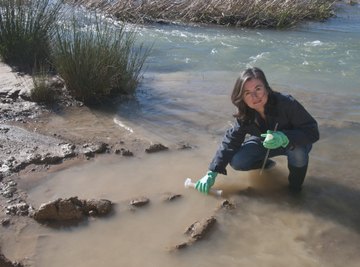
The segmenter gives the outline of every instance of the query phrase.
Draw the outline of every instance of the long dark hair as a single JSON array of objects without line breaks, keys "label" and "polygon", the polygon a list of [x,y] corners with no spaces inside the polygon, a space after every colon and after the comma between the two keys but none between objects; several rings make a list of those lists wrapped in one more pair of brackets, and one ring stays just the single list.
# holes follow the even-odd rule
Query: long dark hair
[{"label": "long dark hair", "polygon": [[233,116],[239,119],[243,122],[251,120],[253,117],[254,111],[248,107],[245,103],[243,98],[244,94],[244,89],[243,91],[244,84],[248,81],[252,79],[258,79],[262,81],[269,96],[274,92],[269,85],[265,76],[264,72],[260,69],[256,67],[252,67],[254,68],[249,68],[242,72],[236,81],[231,96],[231,100],[233,104],[237,107],[237,113]]}]

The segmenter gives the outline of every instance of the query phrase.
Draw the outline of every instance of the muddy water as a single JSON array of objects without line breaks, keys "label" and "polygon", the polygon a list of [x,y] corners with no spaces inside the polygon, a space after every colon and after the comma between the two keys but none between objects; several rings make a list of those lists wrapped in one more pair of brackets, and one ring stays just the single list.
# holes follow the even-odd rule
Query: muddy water
[{"label": "muddy water", "polygon": [[[196,145],[193,149],[182,151],[173,150],[156,154],[122,158],[114,156],[101,157],[90,163],[52,174],[34,183],[27,184],[29,200],[36,207],[43,202],[60,197],[68,197],[76,195],[80,198],[106,198],[115,202],[115,213],[108,218],[92,219],[76,226],[53,229],[39,225],[26,227],[19,236],[17,247],[21,246],[21,240],[31,240],[34,255],[31,259],[33,266],[216,266],[328,266],[358,266],[360,245],[360,212],[357,204],[360,200],[360,185],[358,163],[360,156],[357,143],[360,128],[358,108],[360,100],[352,96],[339,98],[335,96],[318,93],[292,91],[316,117],[319,122],[322,139],[313,148],[309,170],[304,190],[300,196],[291,196],[286,189],[286,160],[282,157],[276,158],[277,166],[260,177],[258,172],[236,172],[228,168],[228,176],[219,176],[214,187],[224,190],[224,197],[236,203],[236,209],[227,213],[219,213],[215,211],[222,199],[211,196],[204,196],[191,189],[185,189],[183,185],[185,177],[196,179],[202,176],[221,138],[220,130],[229,126],[226,119],[216,117],[216,113],[196,113],[185,120],[170,114],[158,114],[160,122],[165,115],[192,127],[175,124],[157,133],[154,128],[136,125],[131,114],[113,116],[134,130],[164,143],[182,140]],[[184,231],[194,221],[216,214],[218,222],[216,228],[206,239],[183,251],[171,253],[167,250],[185,240]],[[129,200],[138,196],[147,196],[151,201],[149,206],[133,210],[129,209]],[[183,81],[183,76],[157,76],[157,85],[177,87],[179,78]],[[217,99],[224,102],[224,107],[213,104],[214,110],[223,109],[231,119],[231,108],[225,105],[226,97],[218,94]],[[181,198],[169,203],[162,201],[167,192],[183,194]],[[165,108],[175,104],[170,101],[156,108]],[[191,86],[197,83],[196,77],[187,82]],[[189,100],[177,99],[186,104]]]},{"label": "muddy water", "polygon": [[[236,173],[230,170],[228,177],[220,176],[217,180],[215,187],[223,189],[225,196],[236,203],[236,209],[230,213],[216,213],[215,210],[221,200],[215,197],[202,195],[193,190],[183,188],[184,177],[200,177],[207,166],[204,160],[215,147],[213,143],[209,147],[188,151],[162,153],[144,157],[121,160],[117,157],[102,157],[91,163],[66,170],[49,176],[40,181],[39,185],[29,189],[30,200],[35,206],[50,199],[77,195],[81,198],[108,198],[116,203],[114,214],[108,218],[90,220],[78,226],[53,229],[41,225],[23,232],[23,238],[37,238],[35,249],[34,266],[217,266],[221,264],[227,266],[325,266],[338,266],[345,261],[348,266],[358,266],[360,243],[360,216],[357,204],[360,199],[358,175],[355,175],[356,162],[342,155],[348,163],[333,169],[334,161],[341,160],[324,154],[336,155],[324,144],[320,144],[314,149],[313,158],[303,194],[297,197],[289,195],[286,189],[286,164],[283,158],[279,158],[277,168],[267,172],[261,178],[257,171]],[[168,248],[185,240],[183,233],[186,227],[195,221],[213,214],[217,214],[218,223],[213,233],[189,249],[175,253],[169,253]],[[128,201],[135,196],[148,196],[151,201],[149,206],[130,211]],[[181,193],[183,197],[173,202],[163,202],[165,192]],[[326,142],[337,142],[337,137]]]}]

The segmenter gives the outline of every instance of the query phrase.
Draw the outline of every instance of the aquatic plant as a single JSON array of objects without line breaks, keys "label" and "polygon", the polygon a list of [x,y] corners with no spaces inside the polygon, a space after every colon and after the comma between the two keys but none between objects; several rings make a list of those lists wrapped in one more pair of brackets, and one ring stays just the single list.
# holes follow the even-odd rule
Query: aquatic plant
[{"label": "aquatic plant", "polygon": [[62,1],[46,0],[28,1],[30,0],[0,0],[0,54],[3,61],[22,71],[31,73],[35,65],[42,66],[48,63],[50,55],[50,42],[59,12],[61,8]]},{"label": "aquatic plant", "polygon": [[201,23],[252,27],[275,28],[291,27],[301,21],[306,20],[321,20],[332,17],[335,0],[229,0],[225,1],[221,0],[156,0],[148,1],[144,0],[134,1],[130,1],[120,0],[116,1],[110,0],[91,1],[87,0],[67,0],[70,2],[81,3],[93,8],[99,8],[108,12],[116,16],[120,20],[143,23],[156,22],[170,22]]},{"label": "aquatic plant", "polygon": [[133,92],[137,85],[142,71],[143,65],[150,51],[150,48],[144,48],[142,44],[136,45],[136,34],[135,30],[127,30],[124,24],[116,26],[112,23],[93,14],[87,21],[85,18],[76,19],[75,16],[71,19],[71,23],[67,25],[62,25],[57,28],[56,37],[54,41],[53,58],[54,65],[58,73],[64,80],[67,88],[72,95],[79,100],[83,101],[87,104],[97,104],[112,96],[120,94],[125,94]]}]

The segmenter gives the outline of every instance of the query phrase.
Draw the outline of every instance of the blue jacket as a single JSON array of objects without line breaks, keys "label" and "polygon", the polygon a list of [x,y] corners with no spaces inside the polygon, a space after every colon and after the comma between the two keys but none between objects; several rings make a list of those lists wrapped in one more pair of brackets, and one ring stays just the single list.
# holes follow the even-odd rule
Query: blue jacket
[{"label": "blue jacket", "polygon": [[276,123],[278,123],[277,131],[281,131],[289,138],[289,143],[286,149],[292,149],[296,146],[315,143],[319,138],[319,132],[317,123],[314,118],[310,115],[300,103],[291,96],[282,94],[278,92],[274,92],[269,95],[268,100],[265,106],[265,112],[266,120],[264,121],[257,112],[253,111],[250,121],[243,122],[238,119],[237,118],[234,125],[232,128],[228,129],[209,167],[209,170],[227,175],[226,167],[236,152],[237,152],[244,141],[246,135],[256,136],[260,138],[260,135],[268,130],[274,130]]}]

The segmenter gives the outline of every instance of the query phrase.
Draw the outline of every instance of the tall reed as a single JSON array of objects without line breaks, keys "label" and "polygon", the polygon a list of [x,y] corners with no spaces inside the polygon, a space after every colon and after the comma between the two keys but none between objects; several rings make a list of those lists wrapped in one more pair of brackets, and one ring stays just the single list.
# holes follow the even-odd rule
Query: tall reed
[{"label": "tall reed", "polygon": [[[71,20],[71,24],[67,27],[62,26],[57,28],[53,55],[55,68],[64,80],[67,88],[74,97],[88,104],[96,104],[113,95],[122,94],[133,92],[138,83],[144,63],[151,49],[142,47],[142,45],[136,46],[136,34],[134,30],[126,31],[125,24],[117,27],[105,20],[101,20],[95,15],[90,18],[90,23],[74,18]],[[89,24],[83,28],[84,24]]]},{"label": "tall reed", "polygon": [[0,54],[3,61],[26,72],[32,72],[35,66],[46,66],[50,57],[50,44],[51,36],[54,32],[56,23],[62,3],[62,0],[57,1],[53,0],[0,0]]},{"label": "tall reed", "polygon": [[144,0],[133,1],[123,0],[99,0],[95,1],[83,0],[66,0],[70,2],[81,3],[93,8],[99,8],[115,16],[121,20],[135,22],[140,22],[145,23],[163,21],[174,22],[214,24],[238,26],[270,28],[277,28],[290,27],[304,20],[322,20],[332,16],[335,0],[225,0],[150,0],[152,1]]}]

